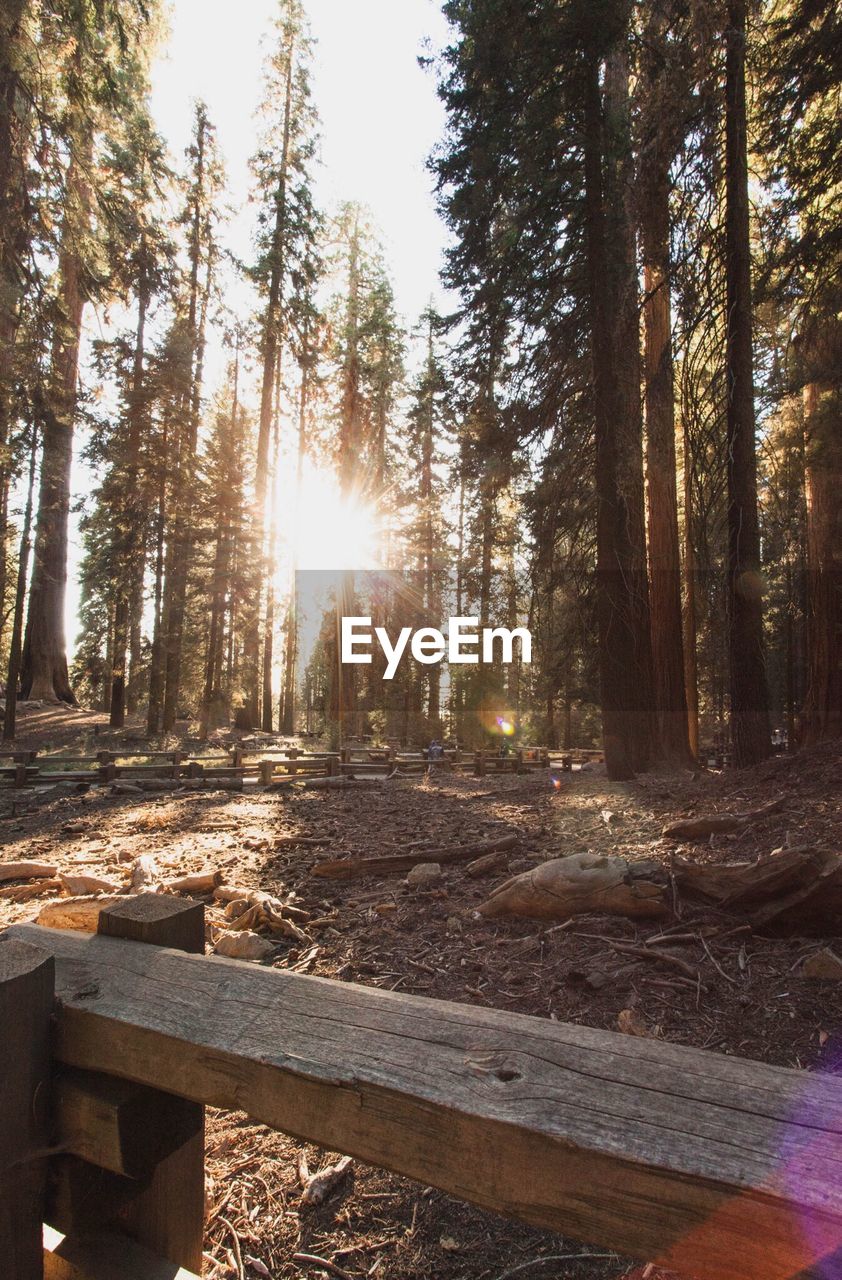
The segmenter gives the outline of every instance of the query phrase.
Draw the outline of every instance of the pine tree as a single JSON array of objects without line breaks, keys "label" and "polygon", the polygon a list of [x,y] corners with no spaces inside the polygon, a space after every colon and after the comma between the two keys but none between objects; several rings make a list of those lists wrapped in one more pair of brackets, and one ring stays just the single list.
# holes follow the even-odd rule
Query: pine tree
[{"label": "pine tree", "polygon": [[[312,203],[310,170],[315,150],[315,114],[310,99],[309,68],[312,48],[299,0],[283,0],[275,27],[275,46],[267,64],[263,112],[266,123],[261,145],[252,162],[261,209],[257,260],[251,272],[263,299],[260,340],[261,384],[254,492],[253,553],[258,570],[258,590],[252,606],[246,641],[246,718],[254,726],[262,719],[264,730],[272,727],[271,689],[274,610],[271,556],[267,556],[266,538],[270,521],[267,500],[274,508],[274,496],[270,492],[270,446],[279,433],[277,410],[281,355],[290,334],[291,283],[312,268],[312,248],[320,226]],[[263,632],[263,679],[261,688],[261,599],[266,592]]]},{"label": "pine tree", "polygon": [[100,281],[99,247],[94,236],[94,195],[90,182],[96,157],[92,118],[106,121],[120,103],[119,73],[125,50],[150,52],[150,10],[129,0],[111,0],[99,15],[74,5],[55,14],[59,37],[63,36],[67,53],[60,79],[65,102],[60,134],[68,157],[63,176],[62,222],[58,250],[57,277],[50,370],[45,385],[32,388],[42,429],[41,475],[35,536],[34,559],[21,671],[21,691],[29,697],[76,702],[68,679],[64,617],[64,604],[67,570],[67,530],[74,427],[77,414],[77,380],[83,312],[92,288]]},{"label": "pine tree", "polygon": [[202,399],[206,330],[218,258],[215,230],[223,174],[215,143],[215,133],[203,103],[196,104],[193,140],[188,150],[190,170],[182,220],[186,230],[188,271],[185,294],[179,319],[183,348],[174,424],[171,507],[172,517],[167,536],[162,615],[153,663],[161,668],[162,698],[157,688],[150,687],[148,722],[150,732],[169,732],[175,725],[181,693],[181,671],[188,578],[192,562],[194,526],[194,474]]}]

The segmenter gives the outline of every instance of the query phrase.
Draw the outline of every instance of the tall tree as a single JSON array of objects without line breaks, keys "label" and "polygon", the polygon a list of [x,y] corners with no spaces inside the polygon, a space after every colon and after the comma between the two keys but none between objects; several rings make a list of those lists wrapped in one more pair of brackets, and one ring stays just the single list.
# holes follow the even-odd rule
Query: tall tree
[{"label": "tall tree", "polygon": [[[252,162],[261,209],[257,259],[251,273],[262,295],[260,408],[255,471],[253,553],[258,569],[258,590],[252,606],[245,647],[246,676],[245,709],[250,724],[259,723],[263,690],[263,727],[272,728],[271,690],[274,613],[271,575],[275,569],[267,556],[266,537],[272,518],[266,502],[274,508],[275,495],[270,492],[270,445],[280,432],[277,413],[281,355],[290,327],[290,282],[312,271],[312,249],[319,223],[312,204],[310,169],[315,150],[315,118],[310,92],[311,44],[300,0],[283,0],[275,26],[275,44],[267,64],[263,110],[265,125],[261,145]],[[266,587],[263,636],[264,679],[261,683],[261,601]]]},{"label": "tall tree", "polygon": [[728,414],[727,421],[728,510],[728,556],[727,587],[730,666],[731,730],[735,763],[739,766],[753,765],[767,756],[771,747],[763,635],[763,605],[757,489],[752,322],[751,250],[748,184],[746,82],[746,51],[747,33],[746,0],[727,0],[725,91],[725,143]]},{"label": "tall tree", "polygon": [[68,676],[64,616],[70,486],[83,312],[92,291],[101,283],[95,229],[95,199],[92,182],[97,124],[106,124],[120,101],[118,69],[126,49],[150,52],[150,8],[130,0],[111,0],[96,14],[85,6],[71,6],[57,15],[67,57],[60,75],[65,107],[59,129],[67,158],[63,182],[62,214],[50,369],[45,386],[33,388],[42,430],[41,476],[35,535],[34,559],[21,670],[21,691],[28,697],[75,702]]},{"label": "tall tree", "polygon": [[184,356],[173,447],[172,522],[167,541],[163,615],[160,642],[163,646],[163,699],[159,710],[150,695],[148,720],[151,732],[159,728],[168,733],[175,724],[181,692],[181,672],[188,577],[192,561],[194,529],[195,466],[202,399],[207,322],[218,257],[215,229],[223,175],[215,140],[215,131],[203,103],[196,103],[193,139],[188,151],[190,168],[183,220],[187,234],[188,277],[181,321],[183,330]]},{"label": "tall tree", "polygon": [[640,138],[638,159],[639,213],[645,296],[643,309],[645,342],[644,377],[650,603],[655,697],[660,750],[667,759],[686,764],[690,758],[684,661],[676,462],[671,300],[670,227],[671,166],[689,126],[690,99],[686,32],[679,29],[680,6],[670,0],[651,0],[646,9],[642,33],[641,73],[637,87]]},{"label": "tall tree", "polygon": [[842,480],[842,340],[839,229],[842,218],[842,148],[839,143],[839,63],[842,46],[842,18],[836,5],[819,0],[781,0],[772,6],[763,72],[763,140],[774,223],[766,293],[792,317],[797,355],[783,393],[800,395],[803,414],[806,520],[808,656],[807,687],[802,719],[803,740],[809,743],[842,734],[842,530],[837,496]]}]

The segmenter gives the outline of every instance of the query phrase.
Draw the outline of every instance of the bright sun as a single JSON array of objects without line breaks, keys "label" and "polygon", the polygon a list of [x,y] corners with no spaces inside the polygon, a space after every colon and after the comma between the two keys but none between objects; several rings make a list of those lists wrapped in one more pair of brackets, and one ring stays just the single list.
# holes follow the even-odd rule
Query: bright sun
[{"label": "bright sun", "polygon": [[294,536],[297,552],[296,560],[298,569],[315,571],[381,568],[382,548],[378,517],[374,507],[358,498],[341,498],[337,476],[332,471],[307,464],[305,468],[302,483],[300,514]]}]

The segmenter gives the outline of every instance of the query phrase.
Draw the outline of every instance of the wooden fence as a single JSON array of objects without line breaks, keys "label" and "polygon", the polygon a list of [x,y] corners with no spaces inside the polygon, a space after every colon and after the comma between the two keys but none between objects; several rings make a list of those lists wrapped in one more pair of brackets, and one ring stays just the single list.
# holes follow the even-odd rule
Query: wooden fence
[{"label": "wooden fence", "polygon": [[[185,1280],[201,1271],[203,1219],[203,1106],[243,1110],[257,1122],[410,1177],[500,1214],[661,1264],[698,1280],[784,1280],[813,1273],[811,1267],[842,1248],[842,1079],[755,1063],[660,1042],[274,970],[203,955],[202,904],[152,894],[102,912],[96,937],[22,924],[0,934],[0,1257],[5,1280],[61,1280]],[[50,1226],[48,1254],[42,1251],[42,1223]]]},{"label": "wooden fence", "polygon": [[[249,751],[237,747],[226,753],[191,755],[183,751],[101,751],[93,755],[40,755],[36,751],[0,752],[0,776],[0,784],[17,788],[54,784],[58,782],[99,783],[166,779],[234,785],[253,778],[266,787],[285,778],[364,776],[415,776],[427,774],[431,765],[426,752],[364,747],[345,748],[340,752],[314,752],[292,747]],[[542,747],[521,747],[504,754],[484,750],[465,752],[447,749],[436,767],[454,772],[468,771],[478,776],[498,773],[570,768],[573,759],[601,758],[601,752],[553,753]]]}]

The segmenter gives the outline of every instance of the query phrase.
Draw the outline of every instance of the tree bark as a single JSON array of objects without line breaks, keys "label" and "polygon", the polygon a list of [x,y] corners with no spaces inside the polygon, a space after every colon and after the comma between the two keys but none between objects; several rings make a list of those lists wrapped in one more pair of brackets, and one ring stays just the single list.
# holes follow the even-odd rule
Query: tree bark
[{"label": "tree bark", "polygon": [[29,561],[35,475],[37,458],[37,432],[33,426],[31,439],[27,496],[20,542],[16,591],[7,674],[3,737],[7,740],[14,740],[16,727],[16,708],[21,655],[24,605]]},{"label": "tree bark", "polygon": [[129,396],[127,453],[124,498],[125,509],[119,515],[125,523],[124,545],[119,559],[121,567],[116,584],[114,654],[110,716],[110,727],[122,727],[125,722],[127,679],[126,660],[131,636],[133,607],[137,608],[137,596],[142,593],[144,567],[142,523],[144,517],[142,496],[139,491],[141,442],[143,433],[145,332],[149,293],[144,271],[138,287],[138,308],[131,388]]},{"label": "tree bark", "polygon": [[640,94],[643,135],[639,159],[640,225],[644,275],[644,364],[650,605],[655,702],[660,752],[671,763],[686,764],[690,762],[684,664],[676,464],[672,339],[671,330],[670,197],[670,163],[682,139],[669,110],[672,96],[663,51],[670,13],[669,6],[656,0],[651,6],[646,31]]},{"label": "tree bark", "polygon": [[693,524],[692,463],[688,433],[683,429],[684,490],[684,566],[685,590],[683,606],[684,660],[684,677],[688,708],[688,740],[691,756],[695,761],[699,757],[699,714],[696,603],[696,563]]},{"label": "tree bark", "polygon": [[842,507],[840,503],[842,480],[842,441],[840,434],[838,398],[829,390],[824,392],[816,382],[805,387],[808,611],[808,684],[803,713],[803,741],[807,744],[842,735]]},{"label": "tree bark", "polygon": [[585,95],[585,196],[595,410],[597,517],[597,606],[600,643],[600,675],[604,746],[608,775],[613,779],[629,778],[648,765],[652,748],[652,667],[646,562],[640,397],[640,361],[634,226],[630,211],[631,187],[627,65],[624,32],[606,62],[604,112],[597,55],[591,55]]},{"label": "tree bark", "polygon": [[21,300],[27,268],[26,260],[29,243],[29,206],[26,173],[28,99],[22,88],[18,71],[18,56],[26,7],[22,0],[7,0],[0,11],[0,636],[4,628],[7,573],[8,500],[12,469],[10,433],[15,361],[15,345],[19,324]]},{"label": "tree bark", "polygon": [[771,749],[763,635],[763,591],[760,560],[754,401],[750,239],[748,187],[745,64],[746,40],[746,0],[728,0],[726,42],[726,268],[727,290],[727,386],[728,558],[727,586],[732,740],[736,767],[752,765],[767,757]]},{"label": "tree bark", "polygon": [[80,116],[70,123],[71,153],[66,180],[65,207],[59,263],[60,292],[59,311],[53,342],[48,390],[39,407],[43,425],[40,492],[36,525],[34,561],[21,672],[21,688],[24,697],[77,704],[69,682],[64,617],[67,571],[68,526],[74,426],[77,398],[78,363],[83,313],[86,300],[84,285],[83,242],[90,229],[92,195],[86,179],[92,164],[92,133]]},{"label": "tree bark", "polygon": [[[291,35],[287,55],[283,134],[278,181],[274,196],[275,211],[268,294],[263,321],[261,394],[256,458],[253,530],[254,555],[259,569],[253,614],[246,632],[244,647],[244,659],[246,670],[246,709],[249,722],[255,727],[260,721],[261,701],[260,658],[260,634],[261,602],[266,571],[265,555],[266,511],[269,471],[269,452],[274,414],[275,392],[281,342],[281,312],[285,271],[285,245],[288,171],[292,116],[292,95],[295,46]],[[268,720],[271,728],[271,704]],[[268,677],[271,691],[271,670]]]}]

